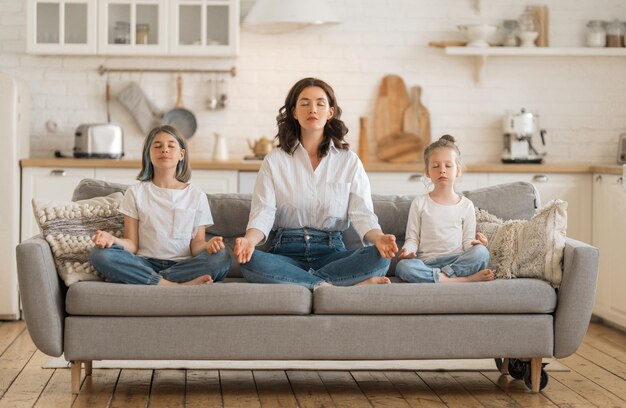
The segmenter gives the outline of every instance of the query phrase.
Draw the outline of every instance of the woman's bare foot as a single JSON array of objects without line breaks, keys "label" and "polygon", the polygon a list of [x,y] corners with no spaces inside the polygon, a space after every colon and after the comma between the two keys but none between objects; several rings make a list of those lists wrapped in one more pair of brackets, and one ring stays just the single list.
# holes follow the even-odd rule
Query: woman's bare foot
[{"label": "woman's bare foot", "polygon": [[373,277],[363,281],[356,284],[354,285],[357,286],[362,285],[377,284],[390,284],[391,282],[389,278],[385,277]]},{"label": "woman's bare foot", "polygon": [[484,269],[479,271],[474,274],[464,277],[449,277],[440,271],[439,281],[443,283],[448,282],[469,282],[490,281],[494,279],[494,275],[492,269]]},{"label": "woman's bare foot", "polygon": [[167,286],[180,285],[198,285],[209,284],[213,283],[213,278],[209,275],[203,275],[201,276],[189,281],[180,283],[169,281],[165,279],[161,279],[159,282],[159,285]]}]

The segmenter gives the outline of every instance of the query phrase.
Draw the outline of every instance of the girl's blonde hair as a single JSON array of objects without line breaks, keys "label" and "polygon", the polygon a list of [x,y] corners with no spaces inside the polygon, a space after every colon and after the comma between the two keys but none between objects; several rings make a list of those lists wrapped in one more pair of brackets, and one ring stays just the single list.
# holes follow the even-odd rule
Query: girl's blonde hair
[{"label": "girl's blonde hair", "polygon": [[425,149],[424,154],[424,158],[425,166],[428,167],[429,163],[430,156],[435,149],[442,148],[446,148],[451,150],[456,153],[456,164],[460,171],[462,165],[461,160],[461,154],[459,149],[455,142],[454,136],[447,134],[440,137],[437,141],[432,143]]},{"label": "girl's blonde hair", "polygon": [[174,137],[178,143],[180,148],[185,151],[185,153],[182,160],[178,162],[176,170],[176,180],[183,182],[187,182],[191,176],[191,171],[189,163],[189,156],[184,138],[181,135],[177,129],[168,125],[164,125],[153,128],[147,136],[144,143],[142,155],[142,168],[137,178],[139,181],[151,181],[154,175],[154,168],[150,160],[150,148],[153,141],[157,134],[162,133],[166,133]]}]

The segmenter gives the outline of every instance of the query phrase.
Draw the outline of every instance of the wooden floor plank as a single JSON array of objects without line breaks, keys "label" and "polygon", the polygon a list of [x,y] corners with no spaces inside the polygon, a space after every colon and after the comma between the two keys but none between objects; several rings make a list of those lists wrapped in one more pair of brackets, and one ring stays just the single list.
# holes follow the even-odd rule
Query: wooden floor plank
[{"label": "wooden floor plank", "polygon": [[320,371],[319,375],[334,403],[339,407],[352,408],[371,407],[370,403],[349,371]]},{"label": "wooden floor plank", "polygon": [[120,369],[97,369],[92,371],[92,375],[84,377],[80,390],[79,394],[74,402],[73,408],[91,408],[108,407],[112,399],[120,373]]},{"label": "wooden floor plank", "polygon": [[36,350],[28,331],[23,330],[13,342],[8,347],[0,357],[0,398],[2,397],[25,366]]},{"label": "wooden floor plank", "polygon": [[185,406],[185,383],[186,375],[185,370],[179,369],[159,369],[154,371],[152,379],[152,385],[149,404],[149,408],[174,408],[179,407],[181,408]]},{"label": "wooden floor plank", "polygon": [[24,321],[16,321],[14,322],[0,322],[0,355],[2,355],[9,346],[18,337],[20,333],[27,329]]},{"label": "wooden floor plank", "polygon": [[[110,405],[111,408],[123,408],[146,407],[149,401],[153,370],[124,369],[121,373]],[[100,370],[96,368],[94,371]]]},{"label": "wooden floor plank", "polygon": [[252,371],[248,370],[220,370],[220,377],[224,407],[246,408],[251,407],[259,407],[261,406]]},{"label": "wooden floor plank", "polygon": [[297,407],[297,403],[293,394],[289,381],[285,372],[280,370],[254,370],[253,374],[260,402],[263,407]]},{"label": "wooden floor plank", "polygon": [[186,408],[223,407],[220,383],[220,375],[218,370],[187,370],[186,385]]},{"label": "wooden floor plank", "polygon": [[559,407],[577,408],[588,407],[592,407],[595,405],[591,404],[575,391],[560,382],[552,376],[549,380],[548,386],[541,391],[542,394]]},{"label": "wooden floor plank", "polygon": [[608,407],[617,408],[626,406],[626,402],[607,390],[584,377],[578,373],[573,371],[568,372],[555,372],[551,373],[551,377],[555,379],[577,393],[591,404],[601,407]]},{"label": "wooden floor plank", "polygon": [[616,395],[620,398],[626,401],[626,389],[624,380],[589,360],[577,354],[574,354],[566,358],[558,360],[563,364],[597,384],[608,390]]},{"label": "wooden floor plank", "polygon": [[367,398],[374,407],[410,407],[409,403],[405,400],[400,392],[396,389],[383,372],[377,371],[352,371],[352,375]]},{"label": "wooden floor plank", "polygon": [[422,371],[417,373],[421,378],[438,396],[448,407],[461,407],[465,408],[476,407],[482,407],[482,404],[477,400],[460,384],[447,372],[424,372]]},{"label": "wooden floor plank", "polygon": [[576,354],[590,361],[624,380],[626,380],[626,364],[617,360],[603,351],[589,345],[582,343],[576,352]]},{"label": "wooden floor plank", "polygon": [[49,408],[70,407],[75,398],[75,397],[71,392],[71,370],[67,369],[55,369],[57,370],[52,370],[54,373],[44,389],[40,397],[35,404],[35,408]]},{"label": "wooden floor plank", "polygon": [[0,408],[13,408],[32,407],[35,403],[41,394],[54,373],[54,369],[42,369],[42,365],[50,358],[48,356],[37,350],[33,355],[11,386],[0,400]]},{"label": "wooden floor plank", "polygon": [[317,371],[287,371],[286,373],[289,379],[293,391],[298,403],[301,408],[335,407],[334,403],[319,375]]},{"label": "wooden floor plank", "polygon": [[389,371],[384,373],[387,378],[394,384],[394,386],[411,407],[426,407],[430,408],[441,407],[445,407],[445,405],[441,399],[433,392],[415,372],[409,371]]},{"label": "wooden floor plank", "polygon": [[481,404],[485,407],[492,408],[518,408],[521,406],[506,394],[498,392],[498,387],[490,381],[479,372],[452,372],[451,376],[460,384]]},{"label": "wooden floor plank", "polygon": [[482,372],[483,375],[493,383],[520,406],[532,408],[541,407],[555,407],[556,405],[541,393],[531,393],[522,380],[516,380],[509,376],[503,375],[496,371],[491,371],[489,372]]}]

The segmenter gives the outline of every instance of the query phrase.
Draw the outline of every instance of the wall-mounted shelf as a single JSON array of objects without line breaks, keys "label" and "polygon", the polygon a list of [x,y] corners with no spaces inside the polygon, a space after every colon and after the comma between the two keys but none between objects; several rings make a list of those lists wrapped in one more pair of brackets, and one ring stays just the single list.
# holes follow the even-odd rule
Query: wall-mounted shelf
[{"label": "wall-mounted shelf", "polygon": [[475,75],[476,82],[480,84],[488,57],[529,57],[533,56],[542,57],[626,57],[626,48],[598,48],[576,47],[536,47],[532,48],[512,47],[493,47],[485,48],[463,47],[445,47],[445,54],[453,56],[468,56],[475,57],[476,68]]}]

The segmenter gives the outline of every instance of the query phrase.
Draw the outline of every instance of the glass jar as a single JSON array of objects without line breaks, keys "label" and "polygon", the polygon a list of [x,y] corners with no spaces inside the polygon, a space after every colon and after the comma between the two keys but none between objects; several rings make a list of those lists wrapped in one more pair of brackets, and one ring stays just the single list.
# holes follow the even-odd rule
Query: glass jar
[{"label": "glass jar", "polygon": [[537,18],[531,6],[527,6],[522,14],[518,19],[519,25],[519,30],[522,32],[537,32],[539,27]]},{"label": "glass jar", "polygon": [[586,36],[586,45],[589,47],[606,47],[606,37],[605,22],[601,20],[591,20],[586,25],[587,29]]},{"label": "glass jar", "polygon": [[503,20],[503,36],[504,34],[503,42],[503,46],[510,47],[517,47],[517,33],[519,26],[518,20]]},{"label": "glass jar", "polygon": [[616,19],[610,23],[606,24],[606,47],[624,47],[624,35],[626,30],[623,23]]},{"label": "glass jar", "polygon": [[148,44],[149,28],[149,24],[137,24],[136,27],[136,44]]}]

